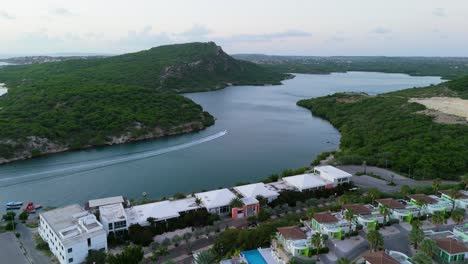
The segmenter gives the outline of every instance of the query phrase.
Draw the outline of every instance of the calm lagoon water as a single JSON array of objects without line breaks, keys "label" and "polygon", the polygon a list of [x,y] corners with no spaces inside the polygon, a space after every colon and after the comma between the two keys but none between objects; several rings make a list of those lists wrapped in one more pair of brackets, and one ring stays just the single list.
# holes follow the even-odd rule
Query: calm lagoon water
[{"label": "calm lagoon water", "polygon": [[[33,201],[48,206],[59,206],[75,202],[82,203],[90,199],[115,195],[123,195],[138,199],[144,191],[152,198],[170,196],[176,192],[190,192],[233,185],[237,182],[255,181],[287,168],[296,168],[308,165],[321,152],[337,149],[341,134],[326,121],[313,117],[308,110],[298,107],[295,103],[300,99],[320,96],[345,91],[355,91],[373,94],[382,93],[415,86],[423,86],[441,82],[440,77],[416,77],[400,74],[350,72],[327,75],[297,74],[295,79],[285,81],[282,86],[247,86],[229,87],[219,91],[185,94],[190,98],[200,104],[217,118],[216,125],[198,133],[130,144],[105,147],[59,154],[0,166],[0,204],[10,201]],[[229,133],[223,135],[218,133],[225,130]]]}]

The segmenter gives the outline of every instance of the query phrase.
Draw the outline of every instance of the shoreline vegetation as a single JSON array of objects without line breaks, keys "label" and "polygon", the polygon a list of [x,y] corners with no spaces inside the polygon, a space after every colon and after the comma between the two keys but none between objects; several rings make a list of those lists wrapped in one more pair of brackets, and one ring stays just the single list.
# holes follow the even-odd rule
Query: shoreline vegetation
[{"label": "shoreline vegetation", "polygon": [[207,43],[192,43],[162,46],[139,52],[110,57],[81,59],[24,65],[16,65],[0,68],[0,81],[10,88],[7,94],[0,97],[0,164],[66,151],[145,140],[198,131],[214,124],[215,118],[193,101],[179,94],[180,93],[221,89],[231,85],[254,85],[281,84],[282,80],[293,77],[288,74],[280,74],[250,62],[236,60],[228,55],[212,41]]},{"label": "shoreline vegetation", "polygon": [[337,163],[342,164],[372,165],[389,168],[417,180],[438,178],[445,179],[456,179],[468,171],[468,136],[468,124],[444,124],[436,123],[433,116],[426,115],[421,112],[427,108],[419,103],[410,102],[411,98],[427,98],[443,96],[450,97],[468,98],[468,77],[421,88],[414,88],[373,96],[361,93],[339,93],[322,97],[300,100],[296,104],[310,110],[312,114],[328,121],[338,129],[342,135],[339,150],[333,153]]}]

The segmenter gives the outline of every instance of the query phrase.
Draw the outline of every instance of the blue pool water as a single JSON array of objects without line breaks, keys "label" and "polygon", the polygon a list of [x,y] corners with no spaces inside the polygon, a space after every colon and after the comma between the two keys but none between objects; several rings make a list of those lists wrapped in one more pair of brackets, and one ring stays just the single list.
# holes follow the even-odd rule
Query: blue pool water
[{"label": "blue pool water", "polygon": [[246,251],[242,252],[242,255],[245,257],[249,264],[267,264],[267,263],[258,250],[249,250],[251,251]]}]

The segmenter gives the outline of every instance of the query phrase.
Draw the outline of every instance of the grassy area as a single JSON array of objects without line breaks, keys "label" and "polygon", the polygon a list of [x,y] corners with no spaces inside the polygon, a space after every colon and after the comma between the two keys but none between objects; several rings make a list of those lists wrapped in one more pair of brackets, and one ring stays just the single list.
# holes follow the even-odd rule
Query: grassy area
[{"label": "grassy area", "polygon": [[36,249],[42,251],[45,255],[49,257],[53,257],[53,253],[51,252],[47,243],[41,238],[39,234],[35,234],[34,237],[36,245]]},{"label": "grassy area", "polygon": [[422,105],[415,103],[407,103],[410,97],[421,95],[428,96],[438,96],[442,94],[446,96],[466,96],[468,89],[468,78],[462,79],[424,88],[415,88],[371,97],[363,94],[339,94],[299,101],[298,105],[310,109],[314,115],[326,119],[339,129],[342,135],[340,149],[335,155],[337,162],[344,164],[361,164],[365,161],[370,165],[384,167],[388,165],[391,169],[418,179],[438,178],[449,179],[456,179],[468,170],[468,163],[466,159],[468,155],[468,126],[461,124],[440,124],[433,122],[431,117],[418,113],[426,108]]}]

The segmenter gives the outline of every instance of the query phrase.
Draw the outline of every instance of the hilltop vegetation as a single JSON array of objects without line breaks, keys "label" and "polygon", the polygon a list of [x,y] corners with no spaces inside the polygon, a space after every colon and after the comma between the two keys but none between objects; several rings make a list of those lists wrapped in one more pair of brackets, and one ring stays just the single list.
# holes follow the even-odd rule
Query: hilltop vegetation
[{"label": "hilltop vegetation", "polygon": [[405,73],[414,76],[440,76],[446,79],[453,79],[468,75],[468,58],[460,57],[403,57],[349,56],[316,57],[308,56],[272,56],[252,54],[241,54],[239,55],[234,55],[235,58],[255,62],[268,68],[280,72],[301,73],[328,74],[334,72],[360,71],[394,73]]},{"label": "hilltop vegetation", "polygon": [[109,84],[120,84],[146,87],[161,91],[189,92],[211,90],[224,88],[227,84],[238,85],[251,85],[278,84],[290,75],[277,73],[250,62],[236,60],[228,55],[212,41],[208,43],[193,43],[161,46],[139,52],[110,57],[81,60],[72,60],[40,64],[13,66],[6,67],[0,70],[0,81],[7,83],[7,87],[14,87],[33,84],[40,82],[45,85],[54,84],[68,85],[78,83],[99,82]]},{"label": "hilltop vegetation", "polygon": [[362,94],[345,94],[341,93],[323,97],[299,101],[297,104],[311,110],[313,115],[321,117],[331,122],[342,134],[340,149],[336,154],[337,161],[344,164],[361,164],[365,161],[369,164],[383,167],[388,166],[395,170],[419,179],[437,178],[452,179],[468,171],[468,126],[461,124],[440,124],[433,122],[432,117],[417,112],[425,109],[424,105],[408,102],[408,98],[419,96],[427,97],[434,96],[455,96],[467,98],[468,90],[468,78],[463,78],[434,86],[416,88],[394,92],[373,97]]},{"label": "hilltop vegetation", "polygon": [[249,62],[237,61],[226,54],[213,43],[190,43],[177,45],[163,46],[140,52],[105,58],[89,58],[85,60],[74,60],[0,68],[0,82],[5,82],[9,89],[8,93],[0,98],[0,163],[50,153],[99,145],[115,144],[200,130],[214,123],[214,118],[193,101],[175,93],[224,88],[228,83],[237,84],[254,84],[277,83],[288,75],[278,74]]}]

